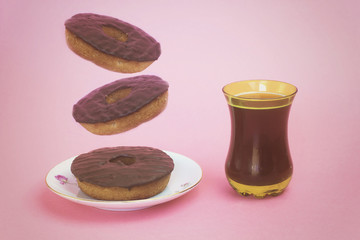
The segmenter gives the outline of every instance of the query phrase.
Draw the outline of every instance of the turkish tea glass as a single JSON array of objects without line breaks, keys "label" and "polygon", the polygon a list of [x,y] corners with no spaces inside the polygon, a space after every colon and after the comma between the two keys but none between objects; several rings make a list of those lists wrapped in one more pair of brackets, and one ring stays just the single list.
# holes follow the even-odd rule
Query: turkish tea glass
[{"label": "turkish tea glass", "polygon": [[238,193],[244,196],[252,195],[257,198],[263,198],[269,195],[274,196],[281,194],[288,185],[291,179],[293,171],[293,166],[288,143],[288,119],[291,105],[297,92],[297,88],[289,83],[271,80],[248,80],[230,83],[223,87],[223,92],[229,107],[231,120],[231,138],[227,157],[225,167],[226,176],[229,183]]}]

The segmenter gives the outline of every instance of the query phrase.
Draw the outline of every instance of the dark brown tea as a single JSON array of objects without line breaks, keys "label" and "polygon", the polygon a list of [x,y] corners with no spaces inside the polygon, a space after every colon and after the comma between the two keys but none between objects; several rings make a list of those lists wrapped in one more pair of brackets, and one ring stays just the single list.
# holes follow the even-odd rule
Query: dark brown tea
[{"label": "dark brown tea", "polygon": [[226,173],[232,180],[242,184],[259,186],[276,184],[284,181],[292,176],[292,163],[288,147],[287,130],[287,122],[291,105],[288,106],[274,109],[249,109],[234,107],[230,106],[230,113],[232,116],[232,136],[229,152],[226,163]]}]

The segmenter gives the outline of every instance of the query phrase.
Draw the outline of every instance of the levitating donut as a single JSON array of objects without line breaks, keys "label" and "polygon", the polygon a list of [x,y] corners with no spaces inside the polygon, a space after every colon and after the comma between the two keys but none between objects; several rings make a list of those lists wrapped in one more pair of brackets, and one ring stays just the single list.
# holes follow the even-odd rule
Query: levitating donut
[{"label": "levitating donut", "polygon": [[127,73],[141,72],[160,57],[161,52],[160,45],[155,39],[139,28],[128,23],[112,17],[89,13],[82,13],[73,16],[65,22],[65,26],[66,40],[68,45],[71,50],[80,56],[106,69],[118,72]]},{"label": "levitating donut", "polygon": [[159,77],[152,75],[143,75],[121,79],[105,85],[94,90],[78,101],[73,107],[73,118],[86,129],[91,132],[98,135],[109,135],[123,132],[134,128],[143,123],[152,119],[158,115],[166,108],[168,97],[168,83],[163,80]]}]

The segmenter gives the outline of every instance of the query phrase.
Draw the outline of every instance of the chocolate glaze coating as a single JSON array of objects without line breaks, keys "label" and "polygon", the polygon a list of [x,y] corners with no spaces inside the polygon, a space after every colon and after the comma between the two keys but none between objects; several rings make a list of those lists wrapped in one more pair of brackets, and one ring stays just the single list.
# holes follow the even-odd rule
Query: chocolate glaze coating
[{"label": "chocolate glaze coating", "polygon": [[[76,121],[80,123],[91,123],[106,122],[123,117],[135,112],[152,101],[160,95],[168,90],[169,84],[159,77],[152,75],[140,75],[142,76],[131,77],[117,80],[94,90],[78,101],[73,107],[73,116]],[[127,89],[131,87],[131,91],[129,95],[122,99],[113,103],[107,103],[106,96],[118,90]]]},{"label": "chocolate glaze coating", "polygon": [[[107,54],[132,61],[152,61],[157,60],[161,53],[160,44],[155,39],[139,28],[128,23],[112,17],[88,13],[82,13],[73,16],[65,22],[65,28],[87,43],[98,50]],[[102,28],[103,26],[112,27],[117,29],[126,34],[128,38],[126,42],[120,41],[105,34]]]},{"label": "chocolate glaze coating", "polygon": [[[87,153],[82,154],[75,158],[71,166],[71,170],[75,177],[81,181],[104,187],[121,187],[128,188],[153,182],[171,173],[174,167],[173,160],[164,152],[158,149],[147,147],[135,147],[122,146],[118,147],[100,148]],[[132,159],[134,160],[131,164],[121,161],[121,158]]]}]

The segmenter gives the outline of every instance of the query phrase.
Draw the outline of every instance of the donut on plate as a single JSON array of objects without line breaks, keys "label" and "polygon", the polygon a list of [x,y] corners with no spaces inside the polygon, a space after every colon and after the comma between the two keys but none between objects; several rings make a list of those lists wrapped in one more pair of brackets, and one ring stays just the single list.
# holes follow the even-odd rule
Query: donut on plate
[{"label": "donut on plate", "polygon": [[104,200],[133,200],[149,198],[163,191],[167,185],[174,167],[174,162],[166,153],[158,149],[149,147],[138,147],[121,146],[117,147],[100,148],[87,153],[81,154],[74,159],[71,165],[71,171],[76,178],[80,189],[86,194],[94,198]]},{"label": "donut on plate", "polygon": [[134,128],[143,123],[152,119],[158,115],[166,108],[168,97],[168,83],[163,80],[159,77],[152,75],[143,75],[117,80],[94,90],[78,101],[73,107],[73,118],[86,129],[91,132],[98,135],[108,135],[120,133]]},{"label": "donut on plate", "polygon": [[67,44],[71,50],[83,58],[88,60],[106,69],[118,72],[127,73],[141,72],[160,57],[161,52],[160,45],[155,39],[139,28],[128,23],[112,17],[89,13],[80,13],[72,17],[65,22],[65,32]]}]

